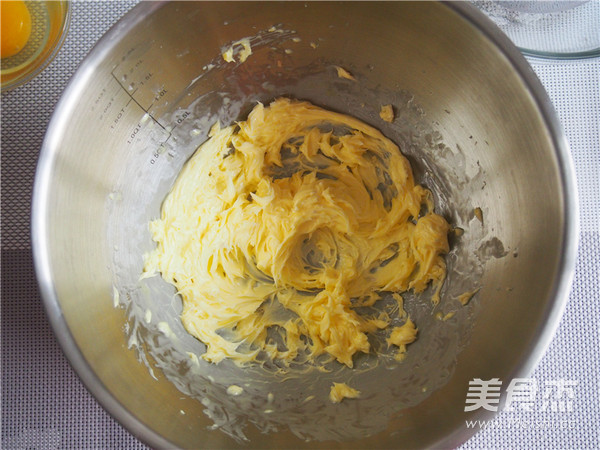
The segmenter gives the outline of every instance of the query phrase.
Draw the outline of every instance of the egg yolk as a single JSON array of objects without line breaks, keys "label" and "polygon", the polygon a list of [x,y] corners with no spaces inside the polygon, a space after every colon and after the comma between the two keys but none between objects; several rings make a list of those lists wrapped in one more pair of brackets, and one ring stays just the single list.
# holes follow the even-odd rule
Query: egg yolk
[{"label": "egg yolk", "polygon": [[13,56],[20,52],[26,45],[31,33],[31,16],[25,2],[21,1],[0,1],[0,17],[1,21],[0,36],[1,49],[0,50],[0,57],[4,58]]}]

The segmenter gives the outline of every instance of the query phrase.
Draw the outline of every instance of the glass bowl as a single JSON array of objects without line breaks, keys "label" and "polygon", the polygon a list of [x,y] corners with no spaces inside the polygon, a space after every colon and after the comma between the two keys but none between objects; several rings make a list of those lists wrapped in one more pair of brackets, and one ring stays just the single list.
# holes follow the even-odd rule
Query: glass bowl
[{"label": "glass bowl", "polygon": [[493,20],[521,51],[525,56],[551,60],[576,60],[600,56],[600,0],[560,0],[548,1],[523,0],[509,1],[474,0],[473,4]]},{"label": "glass bowl", "polygon": [[71,11],[68,1],[25,1],[31,17],[31,34],[24,48],[15,55],[1,59],[1,90],[5,91],[23,84],[38,75],[54,58],[63,44],[69,26]]}]

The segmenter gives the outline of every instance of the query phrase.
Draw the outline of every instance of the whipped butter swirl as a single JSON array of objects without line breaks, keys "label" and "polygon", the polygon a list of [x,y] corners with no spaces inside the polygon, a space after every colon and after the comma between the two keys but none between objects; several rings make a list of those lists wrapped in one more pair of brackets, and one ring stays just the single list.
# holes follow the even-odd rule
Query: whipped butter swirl
[{"label": "whipped butter swirl", "polygon": [[[222,129],[218,123],[212,128],[209,137],[186,164],[162,206],[161,217],[149,224],[157,248],[146,256],[144,277],[158,273],[176,288],[183,301],[182,321],[187,331],[207,345],[203,358],[216,364],[227,357],[240,365],[269,361],[285,366],[295,363],[319,366],[334,359],[352,368],[354,354],[372,352],[368,334],[376,331],[388,332],[388,345],[397,347],[396,357],[401,360],[408,344],[417,339],[417,328],[404,310],[400,293],[409,290],[420,293],[432,283],[436,303],[446,272],[443,255],[448,251],[448,222],[434,212],[432,193],[414,182],[410,165],[397,146],[376,129],[354,118],[322,109],[307,102],[278,98],[268,106],[258,103],[246,120]],[[399,306],[393,311],[376,308],[382,293],[393,293]]]}]

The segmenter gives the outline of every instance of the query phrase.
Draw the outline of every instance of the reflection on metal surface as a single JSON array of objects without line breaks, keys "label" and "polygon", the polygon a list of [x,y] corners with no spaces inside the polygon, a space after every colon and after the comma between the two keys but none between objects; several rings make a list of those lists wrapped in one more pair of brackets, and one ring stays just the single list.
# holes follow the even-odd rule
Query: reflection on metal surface
[{"label": "reflection on metal surface", "polygon": [[[479,418],[479,413],[463,413],[469,379],[507,378],[530,370],[545,348],[561,314],[573,268],[577,220],[574,181],[566,143],[539,83],[515,48],[470,6],[432,3],[268,3],[149,3],[139,5],[101,41],[79,70],[59,104],[44,143],[34,193],[33,241],[37,272],[51,322],[66,353],[88,387],[114,416],[135,434],[155,447],[226,447],[245,437],[255,446],[329,448],[341,439],[345,447],[454,446],[468,438],[475,431],[464,429],[464,418]],[[174,291],[158,278],[139,283],[144,253],[153,246],[146,224],[154,217],[179,170],[217,119],[227,124],[246,115],[257,101],[267,101],[284,94],[349,114],[375,126],[399,146],[412,163],[416,179],[433,191],[441,214],[465,233],[453,237],[448,258],[449,273],[439,306],[433,310],[428,296],[405,299],[405,306],[423,332],[400,365],[364,358],[355,371],[338,367],[328,374],[284,378],[259,370],[242,371],[229,364],[210,365],[197,357],[203,345],[184,332],[178,317],[182,306]],[[223,61],[220,49],[251,35],[252,54],[244,63]],[[326,399],[333,378],[361,390],[361,398],[334,405]],[[397,116],[391,124],[378,118],[382,104],[393,104]],[[335,66],[348,68],[357,82],[337,78]],[[462,293],[481,288],[465,307],[458,299]],[[121,308],[113,308],[113,285],[118,289]],[[240,395],[226,395],[231,384],[244,389]],[[483,223],[472,214],[481,207]]]}]

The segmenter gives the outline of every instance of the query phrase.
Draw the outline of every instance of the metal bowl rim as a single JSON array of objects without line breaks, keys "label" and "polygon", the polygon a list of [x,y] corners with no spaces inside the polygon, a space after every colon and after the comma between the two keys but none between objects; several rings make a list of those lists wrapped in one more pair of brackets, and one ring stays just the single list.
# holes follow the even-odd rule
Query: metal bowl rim
[{"label": "metal bowl rim", "polygon": [[[174,448],[174,444],[140,421],[114,397],[91,368],[77,344],[62,313],[52,279],[47,230],[47,201],[54,159],[62,131],[68,125],[60,118],[69,112],[96,66],[110,50],[114,42],[168,2],[141,2],[123,16],[96,44],[80,65],[62,95],[52,116],[41,150],[34,182],[32,206],[32,246],[35,271],[46,312],[54,332],[69,362],[88,390],[110,415],[141,441],[154,448]],[[442,2],[448,7],[484,34],[504,55],[529,89],[542,115],[555,147],[560,170],[564,200],[564,224],[562,244],[562,256],[558,265],[558,271],[552,291],[554,300],[544,313],[545,323],[537,332],[536,345],[523,357],[512,377],[522,377],[530,374],[543,356],[554,335],[564,311],[572,283],[577,253],[579,230],[579,209],[574,168],[567,139],[549,97],[530,65],[517,48],[491,20],[469,3],[457,2]],[[461,427],[434,444],[434,447],[456,446],[466,442],[476,431]]]}]

